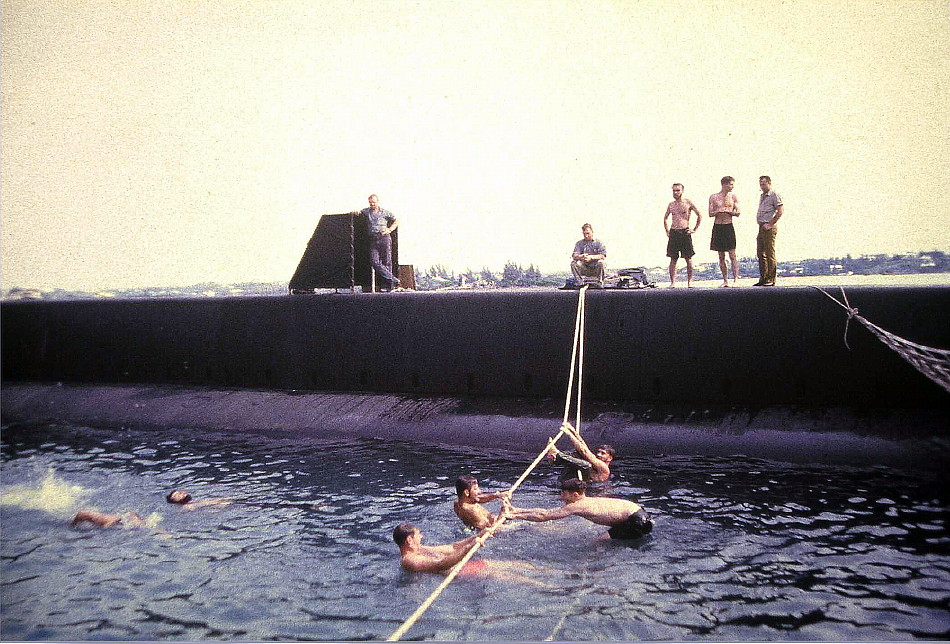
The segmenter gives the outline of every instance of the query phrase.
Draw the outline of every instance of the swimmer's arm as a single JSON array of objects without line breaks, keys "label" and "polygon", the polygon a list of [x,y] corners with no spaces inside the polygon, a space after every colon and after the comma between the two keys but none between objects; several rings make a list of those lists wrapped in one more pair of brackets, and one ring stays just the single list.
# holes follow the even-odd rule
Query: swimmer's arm
[{"label": "swimmer's arm", "polygon": [[590,449],[575,428],[568,423],[564,423],[562,427],[576,449],[586,461],[593,464],[595,461],[599,460]]},{"label": "swimmer's arm", "polygon": [[562,427],[574,444],[575,448],[587,462],[591,468],[604,477],[608,477],[610,473],[609,466],[592,452],[578,432],[569,423],[565,423]]},{"label": "swimmer's arm", "polygon": [[187,511],[192,511],[203,507],[227,505],[233,502],[229,499],[223,498],[207,498],[189,502],[181,506]]},{"label": "swimmer's arm", "polygon": [[505,498],[508,493],[507,492],[491,493],[479,495],[479,496],[475,501],[480,504],[488,502],[493,500]]},{"label": "swimmer's arm", "polygon": [[478,538],[485,533],[484,529],[479,531],[479,533],[458,541],[450,545],[455,553],[459,554],[460,559],[475,543]]},{"label": "swimmer's arm", "polygon": [[536,508],[532,509],[524,509],[512,508],[509,516],[513,519],[518,519],[533,522],[543,522],[565,518],[574,514],[574,508],[567,506],[563,506],[559,508],[549,509]]},{"label": "swimmer's arm", "polygon": [[486,529],[482,529],[476,534],[449,545],[433,547],[430,549],[438,551],[441,556],[438,560],[431,560],[424,564],[426,569],[418,569],[424,572],[441,572],[455,566],[468,552],[475,544],[477,540],[486,533]]}]

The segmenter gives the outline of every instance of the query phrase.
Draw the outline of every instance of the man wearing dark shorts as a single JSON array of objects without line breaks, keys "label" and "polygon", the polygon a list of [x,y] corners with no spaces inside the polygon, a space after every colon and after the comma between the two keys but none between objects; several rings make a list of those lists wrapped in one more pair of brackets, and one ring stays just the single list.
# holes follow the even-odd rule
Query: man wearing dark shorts
[{"label": "man wearing dark shorts", "polygon": [[625,521],[608,529],[608,533],[612,539],[637,539],[651,532],[653,527],[653,521],[649,516],[643,508],[633,514]]},{"label": "man wearing dark shorts", "polygon": [[561,498],[564,503],[562,507],[550,509],[520,509],[509,506],[507,500],[503,501],[510,518],[538,522],[555,520],[573,516],[579,516],[597,524],[606,526],[610,529],[604,534],[613,539],[637,539],[651,532],[654,522],[640,505],[630,500],[607,497],[586,497],[587,483],[577,479],[570,479],[561,483]]},{"label": "man wearing dark shorts", "polygon": [[[675,287],[676,275],[676,266],[679,258],[683,257],[686,262],[688,287],[692,287],[693,269],[692,258],[695,254],[692,239],[692,235],[698,228],[702,219],[701,213],[691,200],[683,198],[684,185],[676,182],[672,187],[674,200],[668,204],[664,217],[664,225],[668,238],[667,255],[670,259],[669,271],[670,279],[670,288]],[[690,228],[690,216],[691,212],[696,212],[696,225]]]},{"label": "man wearing dark shorts", "polygon": [[719,265],[723,280],[721,287],[729,287],[725,257],[728,252],[731,264],[733,277],[733,285],[737,283],[739,270],[736,255],[736,236],[732,218],[740,215],[740,211],[737,198],[732,192],[734,188],[734,178],[730,176],[724,176],[721,180],[721,191],[710,196],[709,201],[709,216],[714,217],[714,221],[710,249],[719,252]]}]

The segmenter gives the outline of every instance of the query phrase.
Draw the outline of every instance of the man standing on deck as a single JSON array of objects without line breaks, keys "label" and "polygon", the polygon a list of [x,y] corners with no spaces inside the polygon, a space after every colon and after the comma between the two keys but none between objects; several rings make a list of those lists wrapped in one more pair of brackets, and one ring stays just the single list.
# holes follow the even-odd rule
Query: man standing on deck
[{"label": "man standing on deck", "polygon": [[[667,255],[670,259],[669,271],[670,281],[670,288],[675,288],[676,272],[676,266],[680,255],[685,259],[687,271],[687,286],[692,287],[693,271],[692,257],[695,253],[691,236],[698,229],[702,219],[701,213],[691,200],[683,198],[684,185],[680,183],[673,183],[672,190],[674,200],[668,204],[664,217],[664,225],[668,239],[667,250]],[[689,224],[691,212],[695,212],[697,217],[695,226],[691,228]]]},{"label": "man standing on deck", "polygon": [[606,248],[601,241],[594,239],[592,227],[589,223],[585,223],[582,227],[583,238],[576,243],[572,255],[571,269],[577,286],[583,286],[586,282],[585,277],[592,277],[596,279],[596,284],[601,287],[605,284],[605,268]]},{"label": "man standing on deck", "polygon": [[709,215],[715,218],[711,238],[710,249],[719,252],[719,265],[723,280],[721,287],[729,287],[725,256],[727,252],[731,263],[734,285],[737,281],[739,274],[738,264],[736,256],[736,236],[732,218],[740,215],[737,197],[732,192],[734,185],[734,179],[730,176],[724,176],[721,180],[721,191],[710,196],[709,201]]},{"label": "man standing on deck", "polygon": [[367,229],[370,239],[370,257],[372,266],[379,275],[389,283],[389,290],[399,287],[400,281],[392,272],[392,242],[391,233],[397,229],[398,223],[393,213],[379,207],[379,200],[377,195],[373,194],[368,197],[369,206],[360,212],[364,217],[367,223]]},{"label": "man standing on deck", "polygon": [[758,232],[756,243],[760,275],[760,280],[754,286],[774,286],[776,281],[776,264],[775,241],[777,233],[776,224],[783,214],[783,203],[781,197],[771,189],[771,180],[769,176],[764,175],[759,178],[760,188],[762,192],[757,213]]},{"label": "man standing on deck", "polygon": [[538,522],[561,519],[571,516],[579,516],[597,524],[610,527],[606,534],[612,539],[636,539],[652,532],[654,522],[640,505],[629,500],[606,497],[586,497],[587,484],[577,479],[570,479],[561,483],[561,498],[564,503],[563,507],[550,509],[520,509],[507,506],[502,510],[509,513],[510,518]]}]

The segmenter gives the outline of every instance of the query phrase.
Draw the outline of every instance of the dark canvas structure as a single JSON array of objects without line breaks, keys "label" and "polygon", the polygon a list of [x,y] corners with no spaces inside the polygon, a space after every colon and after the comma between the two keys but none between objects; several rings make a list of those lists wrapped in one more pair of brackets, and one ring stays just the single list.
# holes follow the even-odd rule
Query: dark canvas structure
[{"label": "dark canvas structure", "polygon": [[[360,214],[324,214],[320,219],[289,284],[290,292],[310,292],[318,288],[352,289],[358,286],[369,292],[371,284],[371,269],[369,253],[369,239],[365,218]],[[398,274],[399,269],[398,254],[398,230],[392,233],[392,257],[393,271]]]}]

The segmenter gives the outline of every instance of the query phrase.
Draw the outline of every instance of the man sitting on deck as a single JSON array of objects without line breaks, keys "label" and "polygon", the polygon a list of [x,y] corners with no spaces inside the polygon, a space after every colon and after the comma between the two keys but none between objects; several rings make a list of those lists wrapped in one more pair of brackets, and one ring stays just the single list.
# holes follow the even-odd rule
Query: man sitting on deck
[{"label": "man sitting on deck", "polygon": [[561,477],[562,481],[572,478],[575,478],[595,483],[605,483],[610,477],[610,468],[615,452],[613,447],[605,444],[597,447],[596,452],[591,450],[575,428],[569,423],[565,423],[560,427],[572,442],[577,452],[583,458],[577,458],[564,453],[552,446],[546,457],[556,464],[566,465]]},{"label": "man sitting on deck", "polygon": [[576,242],[572,255],[571,269],[577,286],[592,282],[599,287],[603,287],[606,275],[605,263],[606,249],[601,241],[594,239],[592,227],[589,223],[585,223],[582,227],[583,238]]},{"label": "man sitting on deck", "polygon": [[586,497],[587,483],[577,479],[569,479],[561,484],[561,497],[564,503],[563,507],[550,509],[520,509],[508,506],[502,512],[509,512],[510,518],[538,522],[561,519],[571,516],[579,516],[599,525],[609,526],[609,530],[602,537],[608,535],[612,539],[624,539],[631,540],[644,536],[652,531],[654,523],[645,510],[637,503],[623,499],[604,497]]}]

